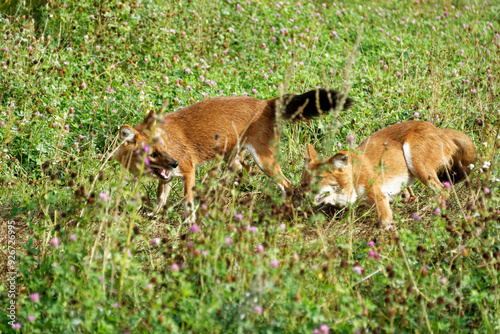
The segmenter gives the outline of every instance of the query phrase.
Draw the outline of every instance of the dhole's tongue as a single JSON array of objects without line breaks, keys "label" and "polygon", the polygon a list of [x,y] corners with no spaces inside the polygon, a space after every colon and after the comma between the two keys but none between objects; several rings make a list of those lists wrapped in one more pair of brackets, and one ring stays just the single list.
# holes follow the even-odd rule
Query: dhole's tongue
[{"label": "dhole's tongue", "polygon": [[168,178],[169,174],[166,170],[161,169],[160,168],[159,173],[162,177],[166,179]]}]

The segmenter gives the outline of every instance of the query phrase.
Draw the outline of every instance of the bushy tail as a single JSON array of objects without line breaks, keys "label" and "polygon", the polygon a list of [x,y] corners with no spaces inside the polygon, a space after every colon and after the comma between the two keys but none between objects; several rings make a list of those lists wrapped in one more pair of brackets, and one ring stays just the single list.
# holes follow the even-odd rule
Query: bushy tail
[{"label": "bushy tail", "polygon": [[[441,182],[445,181],[449,181],[453,183],[456,183],[464,180],[469,170],[468,166],[475,161],[475,146],[470,138],[462,132],[450,129],[444,129],[444,131],[457,147],[457,148],[453,155],[450,168],[447,173],[444,171],[437,176]],[[447,176],[449,172],[451,179]]]},{"label": "bushy tail", "polygon": [[[267,101],[270,107],[277,112],[281,113],[281,117],[285,119],[298,120],[307,120],[318,116],[324,113],[327,113],[336,108],[337,104],[342,103],[343,95],[336,91],[330,91],[323,89],[315,89],[300,95],[286,95],[280,98],[274,98]],[[343,110],[346,110],[352,105],[353,101],[352,99],[347,97],[342,107]]]}]

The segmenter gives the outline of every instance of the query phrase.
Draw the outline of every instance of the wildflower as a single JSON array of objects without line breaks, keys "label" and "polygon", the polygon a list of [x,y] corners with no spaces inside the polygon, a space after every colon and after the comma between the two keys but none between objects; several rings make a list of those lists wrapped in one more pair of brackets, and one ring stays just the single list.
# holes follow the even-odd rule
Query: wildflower
[{"label": "wildflower", "polygon": [[451,189],[451,185],[450,182],[446,181],[442,183],[444,184],[443,185],[444,189]]},{"label": "wildflower", "polygon": [[360,266],[356,264],[356,265],[353,266],[352,270],[356,272],[361,275],[364,271]]},{"label": "wildflower", "polygon": [[158,247],[160,243],[160,238],[155,237],[155,239],[154,237],[151,241],[152,246],[154,247]]},{"label": "wildflower", "polygon": [[381,258],[379,254],[374,250],[370,250],[368,256],[370,258],[374,258],[372,259],[379,260]]},{"label": "wildflower", "polygon": [[420,116],[419,112],[415,112],[413,116],[416,118],[419,118]]},{"label": "wildflower", "polygon": [[370,247],[374,247],[375,246],[375,242],[372,240],[371,239],[368,243],[369,248]]},{"label": "wildflower", "polygon": [[319,333],[324,334],[329,334],[329,330],[330,330],[329,326],[325,324],[322,324],[319,328]]},{"label": "wildflower", "polygon": [[57,248],[59,248],[60,242],[58,238],[56,237],[55,237],[51,239],[50,242],[51,246]]},{"label": "wildflower", "polygon": [[107,192],[101,192],[99,195],[99,200],[103,201],[104,202],[108,202],[109,199],[108,196]]},{"label": "wildflower", "polygon": [[438,215],[438,216],[442,214],[442,212],[440,208],[436,208],[433,213],[434,215]]},{"label": "wildflower", "polygon": [[34,315],[30,315],[27,317],[27,321],[30,322],[36,321],[35,320],[35,316]]},{"label": "wildflower", "polygon": [[272,260],[271,261],[271,266],[277,268],[279,267],[279,263],[278,260],[274,259]]},{"label": "wildflower", "polygon": [[447,283],[447,281],[446,277],[442,277],[444,278],[441,278],[440,283],[445,284]]},{"label": "wildflower", "polygon": [[486,195],[490,193],[490,190],[487,186],[485,189],[484,187],[483,193]]},{"label": "wildflower", "polygon": [[232,241],[230,237],[226,237],[224,240],[225,243],[230,246],[232,245]]},{"label": "wildflower", "polygon": [[35,303],[38,303],[40,300],[39,294],[38,293],[34,293],[30,295],[30,300]]},{"label": "wildflower", "polygon": [[353,144],[355,142],[355,138],[354,134],[349,134],[348,136],[347,134],[346,140],[348,144]]},{"label": "wildflower", "polygon": [[287,227],[285,223],[281,223],[280,226],[280,227],[282,230],[286,230],[286,226]]},{"label": "wildflower", "polygon": [[191,225],[190,232],[193,233],[198,233],[199,231],[199,226],[197,225],[193,225],[192,227]]},{"label": "wildflower", "polygon": [[118,308],[119,307],[119,303],[117,302],[116,302],[111,306],[114,308]]},{"label": "wildflower", "polygon": [[255,94],[257,94],[257,90],[254,88],[253,90],[252,88],[252,93]]},{"label": "wildflower", "polygon": [[250,226],[248,229],[249,232],[256,234],[258,232],[258,228],[255,226]]},{"label": "wildflower", "polygon": [[70,236],[70,240],[72,241],[76,241],[76,235],[75,234],[71,234]]},{"label": "wildflower", "polygon": [[253,309],[254,313],[258,314],[256,315],[261,315],[263,313],[263,309],[262,306],[258,305],[255,305]]},{"label": "wildflower", "polygon": [[170,271],[173,272],[178,272],[180,269],[179,265],[175,263],[173,263],[170,268]]},{"label": "wildflower", "polygon": [[190,74],[191,73],[191,69],[190,68],[186,68],[185,71],[185,73]]},{"label": "wildflower", "polygon": [[12,329],[16,330],[20,330],[22,326],[21,325],[20,323],[16,323],[12,324]]},{"label": "wildflower", "polygon": [[235,221],[239,222],[243,221],[244,218],[242,214],[240,213],[239,213],[235,215],[234,218]]},{"label": "wildflower", "polygon": [[424,267],[423,266],[421,270],[421,274],[423,277],[427,276],[428,272],[428,268],[425,266]]},{"label": "wildflower", "polygon": [[258,244],[256,249],[257,253],[262,254],[264,253],[264,249],[265,249],[263,245],[262,244]]}]

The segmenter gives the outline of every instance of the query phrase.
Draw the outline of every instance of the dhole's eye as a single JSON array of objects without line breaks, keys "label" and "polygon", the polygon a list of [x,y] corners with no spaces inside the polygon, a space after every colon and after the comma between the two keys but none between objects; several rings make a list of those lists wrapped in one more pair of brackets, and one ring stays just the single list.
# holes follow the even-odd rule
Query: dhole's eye
[{"label": "dhole's eye", "polygon": [[152,158],[157,158],[158,156],[159,155],[155,152],[154,151],[151,155]]}]

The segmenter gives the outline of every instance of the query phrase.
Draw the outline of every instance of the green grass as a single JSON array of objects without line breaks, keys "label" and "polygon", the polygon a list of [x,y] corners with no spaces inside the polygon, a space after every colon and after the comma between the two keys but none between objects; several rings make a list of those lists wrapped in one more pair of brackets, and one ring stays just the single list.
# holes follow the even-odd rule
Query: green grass
[{"label": "green grass", "polygon": [[[443,1],[435,3],[394,1],[302,2],[236,1],[66,1],[55,0],[39,7],[25,8],[12,1],[0,8],[0,188],[2,263],[8,263],[8,240],[15,240],[16,321],[26,333],[250,332],[337,332],[496,332],[500,331],[499,261],[500,257],[499,190],[500,64],[500,2]],[[349,96],[357,101],[351,110],[305,123],[282,123],[279,160],[285,175],[294,183],[294,199],[284,202],[276,185],[259,171],[248,156],[245,171],[234,173],[217,160],[199,167],[197,174],[198,234],[183,222],[182,182],[175,180],[167,212],[155,218],[147,215],[155,200],[156,184],[148,179],[135,180],[109,156],[116,146],[117,129],[123,124],[137,124],[150,109],[172,111],[207,97],[247,94],[265,100],[286,93],[301,93],[318,86],[338,89],[352,85]],[[324,157],[346,146],[346,136],[354,133],[357,143],[385,126],[414,119],[428,120],[442,128],[453,128],[469,134],[477,148],[477,161],[468,182],[457,186],[445,206],[436,201],[432,192],[418,183],[414,188],[419,200],[409,205],[398,200],[392,206],[395,215],[394,232],[378,229],[374,209],[359,207],[347,212],[315,212],[309,197],[300,187],[306,144],[313,143]],[[9,301],[8,266],[2,266],[0,332],[14,332],[7,308]],[[362,33],[353,64],[349,59],[358,34]],[[8,223],[14,221],[16,239],[10,239]],[[381,256],[380,260],[367,256],[372,250]],[[432,214],[440,206],[443,215]]]}]

